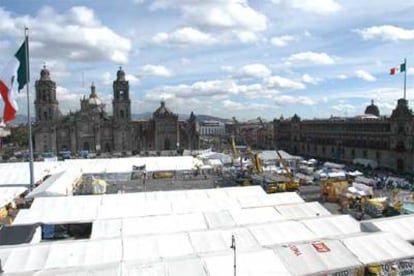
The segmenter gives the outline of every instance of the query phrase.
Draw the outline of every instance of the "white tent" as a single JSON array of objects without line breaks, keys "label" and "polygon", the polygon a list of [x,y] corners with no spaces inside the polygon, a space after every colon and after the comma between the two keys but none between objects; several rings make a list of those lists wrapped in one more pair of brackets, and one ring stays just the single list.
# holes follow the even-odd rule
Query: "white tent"
[{"label": "white tent", "polygon": [[293,275],[299,276],[302,275],[356,275],[355,270],[363,266],[359,261],[340,241],[334,240],[322,240],[303,243],[291,243],[287,245],[280,245],[273,248],[275,250]]},{"label": "white tent", "polygon": [[315,217],[328,216],[332,214],[322,205],[318,202],[305,202],[307,203],[303,203],[286,205],[275,206],[276,210],[287,219],[293,219],[310,218]]},{"label": "white tent", "polygon": [[[2,176],[0,179],[0,186],[8,186],[13,185],[30,186],[30,177],[29,162],[19,162],[17,163],[0,163],[0,175]],[[52,173],[56,173],[62,171],[66,168],[65,164],[62,162],[34,162],[34,181],[36,182],[42,179],[47,175]]]},{"label": "white tent", "polygon": [[253,224],[271,222],[285,220],[285,218],[272,207],[257,207],[259,208],[236,209],[230,211],[233,218],[237,225]]},{"label": "white tent", "polygon": [[4,187],[0,186],[0,208],[1,208],[12,202],[13,200],[21,194],[25,192],[28,189],[25,187]]},{"label": "white tent", "polygon": [[[258,275],[276,275],[285,276],[292,275],[287,269],[279,257],[270,250],[261,250],[257,251],[238,252],[237,256],[236,264],[237,270],[237,275],[243,276]],[[230,252],[223,254],[219,254],[211,256],[207,256],[203,258],[209,276],[226,276],[234,274],[233,259],[233,254]]]},{"label": "white tent", "polygon": [[392,233],[379,232],[375,233],[366,233],[355,236],[341,238],[341,240],[344,244],[364,265],[377,264],[385,264],[394,261],[414,258],[414,247],[409,243]]},{"label": "white tent", "polygon": [[333,216],[320,217],[316,218],[304,219],[300,221],[320,238],[328,238],[337,236],[353,234],[362,232],[361,231],[359,222],[349,215],[331,215]]},{"label": "white tent", "polygon": [[298,241],[302,241],[313,240],[319,237],[309,229],[303,224],[299,222],[295,221],[279,221],[281,222],[276,222],[264,224],[250,226],[248,227],[254,236],[262,246],[266,246],[270,245],[281,244]]},{"label": "white tent", "polygon": [[[238,200],[243,208],[262,207],[267,206],[274,206],[288,204],[306,203],[296,192],[285,192],[283,193],[265,194],[242,196],[238,197]],[[263,192],[263,189],[258,186],[254,186],[260,188]]]},{"label": "white tent", "polygon": [[52,175],[41,184],[32,191],[25,197],[29,198],[50,196],[63,196],[72,195],[74,186],[78,180],[82,177],[80,170],[72,169],[68,169],[70,170],[63,171]]},{"label": "white tent", "polygon": [[226,210],[241,209],[238,198],[248,196],[260,196],[268,197],[261,187],[255,186],[249,187],[233,187],[217,189],[206,189],[186,191],[173,191],[100,195],[57,197],[40,197],[35,199],[30,209],[17,215],[14,224],[29,224],[41,222],[45,223],[91,221],[99,219],[108,219],[164,215],[173,214],[181,214],[201,212],[215,212]]},{"label": "white tent", "polygon": [[363,231],[370,232],[378,232],[376,231],[390,232],[395,234],[401,238],[405,240],[410,242],[414,242],[414,215],[401,215],[392,217],[375,219],[363,221],[361,223],[361,227]]}]

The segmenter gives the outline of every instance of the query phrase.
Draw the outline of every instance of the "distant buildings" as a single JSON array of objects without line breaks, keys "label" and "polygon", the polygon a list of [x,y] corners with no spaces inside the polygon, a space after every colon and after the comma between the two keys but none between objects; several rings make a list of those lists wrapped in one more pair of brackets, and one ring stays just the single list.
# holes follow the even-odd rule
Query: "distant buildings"
[{"label": "distant buildings", "polygon": [[364,115],[352,118],[333,118],[321,120],[317,119],[311,120],[303,120],[296,115],[289,119],[274,119],[274,138],[276,146],[293,154],[313,156],[323,158],[340,160],[346,162],[351,162],[356,159],[365,159],[374,161],[381,167],[386,167],[401,172],[412,172],[414,167],[414,117],[406,99],[399,99],[396,107],[390,117],[380,117],[378,108],[373,102],[366,109]]},{"label": "distant buildings", "polygon": [[59,109],[59,104],[56,93],[56,84],[50,77],[49,69],[43,68],[40,73],[40,79],[35,82],[36,93],[35,104],[35,113],[36,117],[33,131],[35,152],[49,152],[70,151],[74,154],[82,150],[97,153],[143,153],[151,151],[159,152],[166,151],[176,152],[182,149],[198,149],[199,145],[196,116],[192,113],[187,121],[179,121],[178,116],[168,109],[163,100],[158,108],[153,114],[152,118],[147,121],[132,121],[131,116],[131,104],[129,83],[125,78],[125,72],[120,68],[113,83],[113,99],[112,103],[113,115],[109,116],[105,110],[105,106],[98,96],[95,86],[92,82],[90,96],[80,99],[80,110],[63,116]]}]

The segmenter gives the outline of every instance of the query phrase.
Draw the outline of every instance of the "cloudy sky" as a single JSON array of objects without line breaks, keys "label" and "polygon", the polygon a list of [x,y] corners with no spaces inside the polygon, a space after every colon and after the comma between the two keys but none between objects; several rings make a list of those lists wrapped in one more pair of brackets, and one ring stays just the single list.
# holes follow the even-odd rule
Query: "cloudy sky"
[{"label": "cloudy sky", "polygon": [[[33,101],[34,84],[44,63],[49,68],[53,80],[57,83],[60,108],[63,113],[80,109],[79,99],[84,95],[88,95],[91,82],[95,82],[99,96],[106,104],[106,110],[111,114],[112,82],[120,65],[125,69],[130,86],[133,113],[152,112],[159,106],[160,100],[164,99],[168,107],[176,113],[187,114],[191,112],[228,118],[235,116],[240,120],[249,120],[260,116],[268,120],[282,116],[289,117],[296,113],[303,118],[326,118],[330,116],[352,116],[361,114],[373,98],[383,115],[388,115],[403,95],[403,74],[389,76],[390,67],[398,66],[407,57],[407,98],[414,103],[414,18],[414,1],[400,0],[141,0],[110,1],[106,0],[69,0],[65,1],[47,0],[0,0],[0,66],[4,67],[22,42],[24,25],[30,28],[31,96]],[[21,114],[25,112],[25,95],[21,94],[18,100]]]}]

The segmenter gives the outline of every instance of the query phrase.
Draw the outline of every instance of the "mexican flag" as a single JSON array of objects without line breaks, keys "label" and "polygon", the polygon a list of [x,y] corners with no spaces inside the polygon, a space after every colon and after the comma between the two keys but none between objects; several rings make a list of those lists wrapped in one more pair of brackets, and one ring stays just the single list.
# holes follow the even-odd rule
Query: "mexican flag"
[{"label": "mexican flag", "polygon": [[28,61],[26,60],[28,57],[28,41],[27,36],[25,40],[18,50],[14,56],[8,63],[0,74],[0,93],[4,102],[3,121],[6,122],[13,120],[18,109],[15,99],[16,99],[17,93],[14,88],[16,81],[18,85],[17,91],[19,91],[28,83],[29,79],[28,70],[27,71]]},{"label": "mexican flag", "polygon": [[406,64],[405,62],[401,64],[399,65],[401,66],[391,68],[390,71],[390,75],[394,75],[399,72],[401,73],[406,71]]}]

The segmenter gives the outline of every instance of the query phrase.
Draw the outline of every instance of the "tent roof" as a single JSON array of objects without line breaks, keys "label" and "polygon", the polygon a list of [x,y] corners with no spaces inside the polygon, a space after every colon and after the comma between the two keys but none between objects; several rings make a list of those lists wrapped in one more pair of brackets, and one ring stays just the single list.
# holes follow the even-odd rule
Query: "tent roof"
[{"label": "tent roof", "polygon": [[249,230],[251,231],[253,235],[262,246],[266,246],[280,244],[288,243],[297,241],[301,241],[312,240],[317,239],[317,235],[310,230],[303,224],[297,221],[281,221],[279,222],[274,222],[265,224],[249,226]]},{"label": "tent roof", "polygon": [[414,247],[393,233],[378,232],[369,234],[365,233],[356,236],[346,237],[341,239],[345,246],[365,265],[383,263],[401,259],[412,258],[414,257]]},{"label": "tent roof", "polygon": [[322,205],[318,202],[308,202],[304,203],[276,206],[275,209],[287,219],[295,219],[328,216],[332,214]]},{"label": "tent roof", "polygon": [[28,194],[26,197],[31,198],[35,197],[50,196],[64,196],[70,194],[72,190],[73,186],[77,180],[81,178],[82,174],[81,174],[80,170],[75,170],[71,169],[73,170],[68,170],[57,173],[52,175],[48,178],[41,184]]},{"label": "tent roof", "polygon": [[402,215],[398,216],[390,217],[386,218],[374,219],[361,222],[361,226],[364,231],[375,232],[377,231],[390,232],[395,234],[401,238],[407,241],[412,242],[414,241],[414,215]]},{"label": "tent roof", "polygon": [[25,187],[4,187],[0,186],[0,208],[1,208],[12,202],[15,198],[26,191],[28,189]]},{"label": "tent roof", "polygon": [[301,220],[302,223],[320,237],[325,238],[338,236],[357,233],[360,233],[361,231],[359,222],[349,215],[333,215],[331,216],[321,217],[305,219]]},{"label": "tent roof", "polygon": [[320,275],[330,275],[334,272],[346,271],[355,267],[362,267],[362,264],[358,260],[340,241],[334,240],[322,240],[320,241],[302,243],[292,243],[288,245],[276,246],[275,250],[279,255],[293,275],[311,275],[315,274]]}]

